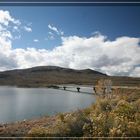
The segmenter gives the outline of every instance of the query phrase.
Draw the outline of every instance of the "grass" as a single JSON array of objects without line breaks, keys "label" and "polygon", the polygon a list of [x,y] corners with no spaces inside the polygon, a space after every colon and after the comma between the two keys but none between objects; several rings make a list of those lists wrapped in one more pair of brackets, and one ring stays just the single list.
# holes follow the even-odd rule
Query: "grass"
[{"label": "grass", "polygon": [[112,84],[111,81],[105,81],[103,80],[98,83],[96,91],[96,103],[85,109],[79,110],[74,112],[64,113],[60,113],[54,116],[46,117],[34,120],[29,120],[11,124],[1,125],[0,128],[0,136],[23,136],[32,137],[29,139],[34,139],[34,137],[123,137],[121,138],[128,137],[140,137],[140,89],[122,88],[116,87],[118,88],[113,88],[113,90],[109,91],[104,90],[104,86],[112,89]]},{"label": "grass", "polygon": [[97,97],[97,99],[96,103],[89,107],[83,110],[80,110],[76,112],[73,112],[65,114],[59,114],[57,117],[56,121],[51,126],[47,127],[34,127],[28,132],[27,136],[36,137],[40,136],[51,137],[140,137],[140,90],[136,89],[115,89],[109,94],[112,96],[108,96],[108,94],[104,94],[103,96]]}]

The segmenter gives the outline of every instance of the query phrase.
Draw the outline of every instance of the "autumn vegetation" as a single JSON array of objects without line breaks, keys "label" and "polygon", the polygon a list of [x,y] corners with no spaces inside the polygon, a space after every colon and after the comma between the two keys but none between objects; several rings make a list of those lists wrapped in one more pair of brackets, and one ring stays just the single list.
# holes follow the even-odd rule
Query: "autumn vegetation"
[{"label": "autumn vegetation", "polygon": [[53,125],[46,127],[39,127],[41,126],[34,127],[28,132],[27,136],[30,137],[140,137],[140,90],[136,89],[125,89],[117,88],[112,89],[112,84],[111,80],[101,80],[97,82],[96,91],[96,103],[85,109],[74,112],[59,114],[58,113],[57,118],[53,124]]}]

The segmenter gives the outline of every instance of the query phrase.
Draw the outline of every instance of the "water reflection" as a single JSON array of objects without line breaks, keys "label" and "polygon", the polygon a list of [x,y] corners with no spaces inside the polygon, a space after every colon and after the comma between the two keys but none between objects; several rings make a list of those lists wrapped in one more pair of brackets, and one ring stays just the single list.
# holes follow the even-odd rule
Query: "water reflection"
[{"label": "water reflection", "polygon": [[66,112],[78,109],[84,108],[95,102],[95,98],[93,95],[85,94],[80,94],[76,92],[67,91],[54,89],[40,88],[25,88],[7,87],[0,87],[0,122],[10,122],[20,120],[33,118],[45,115],[51,115],[55,114],[59,112]]}]

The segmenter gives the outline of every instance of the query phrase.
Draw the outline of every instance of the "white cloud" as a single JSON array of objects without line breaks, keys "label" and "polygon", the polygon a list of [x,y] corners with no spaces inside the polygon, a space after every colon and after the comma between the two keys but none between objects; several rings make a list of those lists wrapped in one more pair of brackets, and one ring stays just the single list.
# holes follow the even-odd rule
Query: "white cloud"
[{"label": "white cloud", "polygon": [[131,74],[130,72],[130,76],[139,77],[140,77],[140,66],[138,67],[136,67],[132,72]]},{"label": "white cloud", "polygon": [[51,32],[48,32],[49,35],[55,35]]},{"label": "white cloud", "polygon": [[18,35],[13,38],[16,40],[21,39],[21,35]]},{"label": "white cloud", "polygon": [[55,34],[51,32],[48,32],[48,36],[47,39],[52,40],[56,39],[55,38]]},{"label": "white cloud", "polygon": [[13,23],[14,25],[14,21],[17,21],[15,19],[11,17],[8,11],[6,11],[0,10],[0,50],[3,51],[5,49],[6,50],[11,48],[11,39],[13,38],[11,32],[7,30],[7,28],[9,24],[9,23]]},{"label": "white cloud", "polygon": [[58,29],[55,27],[49,24],[48,27],[49,29],[57,33],[59,33]]},{"label": "white cloud", "polygon": [[39,42],[39,40],[37,39],[32,40],[35,42]]},{"label": "white cloud", "polygon": [[21,24],[19,20],[17,20],[12,17],[11,16],[9,12],[10,11],[6,11],[0,10],[0,24],[7,26],[9,25],[9,22],[13,23],[17,25],[20,25]]},{"label": "white cloud", "polygon": [[[16,20],[10,16],[7,11],[6,18],[1,15],[0,26],[0,71],[5,70],[17,68],[25,68],[42,65],[53,65],[71,68],[78,69],[90,68],[96,70],[106,73],[110,75],[119,75],[136,76],[140,76],[140,38],[128,37],[121,37],[117,38],[113,41],[108,40],[106,36],[99,34],[95,33],[92,37],[86,38],[88,37],[80,37],[76,36],[62,37],[62,44],[56,47],[52,50],[40,49],[31,48],[23,49],[19,48],[15,49],[12,46],[12,41],[13,37],[10,31],[4,26],[8,26],[12,22],[15,27],[16,23],[11,20],[12,19]],[[57,30],[54,27],[53,30]]]},{"label": "white cloud", "polygon": [[20,27],[18,26],[14,26],[12,30],[12,32],[16,32],[20,33]]},{"label": "white cloud", "polygon": [[8,58],[12,56],[12,58],[15,58],[13,62],[14,66],[16,64],[18,69],[19,68],[24,68],[36,66],[41,65],[53,65],[60,66],[77,69],[91,68],[111,75],[120,75],[135,76],[139,76],[140,70],[138,67],[134,67],[140,63],[140,58],[139,56],[140,52],[140,48],[139,44],[140,40],[139,38],[123,37],[117,38],[116,40],[112,41],[106,40],[106,38],[102,35],[99,36],[95,36],[88,38],[84,37],[82,38],[77,36],[63,37],[62,40],[62,45],[57,47],[52,50],[40,49],[31,48],[23,49],[8,49],[10,50],[10,54]]},{"label": "white cloud", "polygon": [[56,27],[49,24],[48,27],[49,29],[53,31],[59,35],[64,35],[64,32],[60,30],[59,31]]},{"label": "white cloud", "polygon": [[30,27],[24,26],[24,30],[28,32],[32,32],[32,28]]}]

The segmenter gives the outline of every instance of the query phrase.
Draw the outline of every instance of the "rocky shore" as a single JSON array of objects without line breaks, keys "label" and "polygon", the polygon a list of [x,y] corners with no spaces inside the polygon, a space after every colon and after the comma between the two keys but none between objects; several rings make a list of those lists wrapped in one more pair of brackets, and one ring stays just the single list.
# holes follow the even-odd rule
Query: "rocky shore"
[{"label": "rocky shore", "polygon": [[57,115],[55,116],[50,116],[50,117],[48,116],[35,119],[29,120],[25,120],[17,122],[5,124],[0,124],[0,137],[22,137],[26,136],[30,129],[31,131],[31,128],[36,127],[46,127],[51,125],[55,122]]}]

